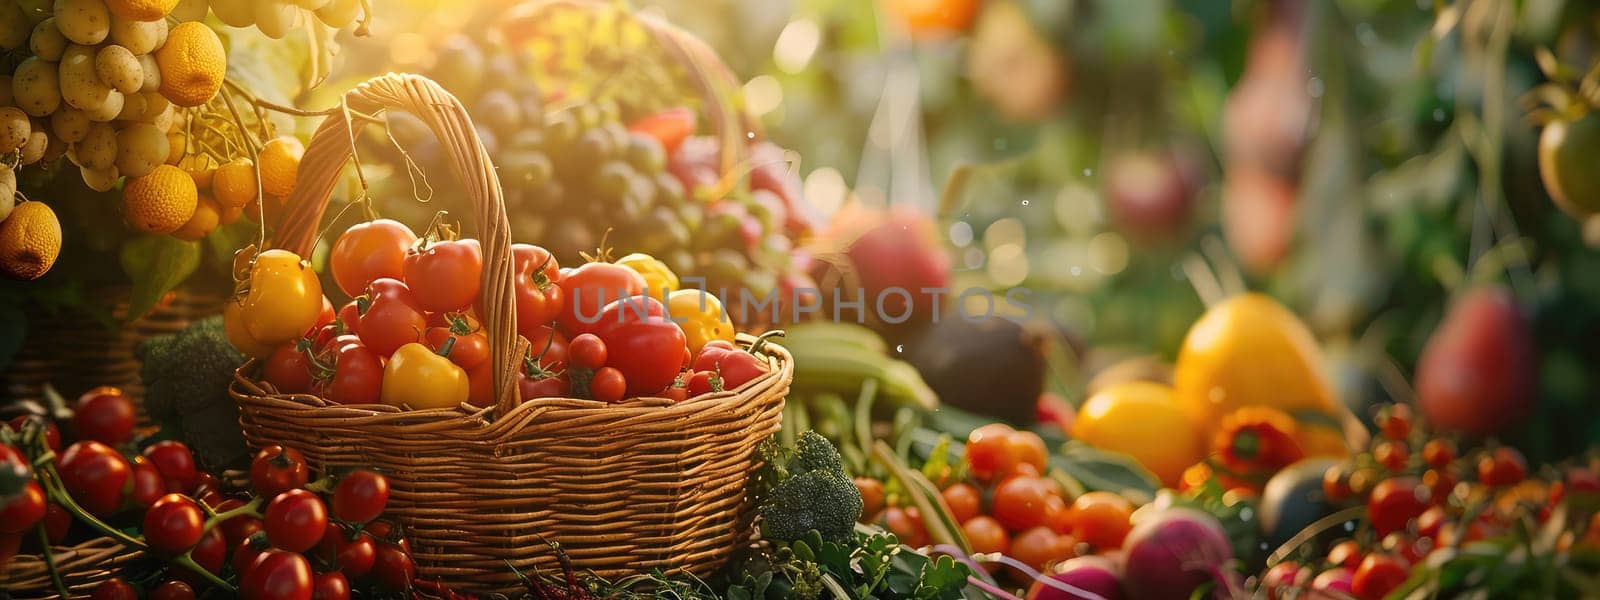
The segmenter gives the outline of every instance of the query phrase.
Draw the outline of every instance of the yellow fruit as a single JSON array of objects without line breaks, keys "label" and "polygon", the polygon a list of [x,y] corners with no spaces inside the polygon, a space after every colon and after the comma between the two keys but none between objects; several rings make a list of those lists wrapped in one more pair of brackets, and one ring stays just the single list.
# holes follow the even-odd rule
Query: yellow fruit
[{"label": "yellow fruit", "polygon": [[1259,405],[1270,406],[1291,413],[1310,411],[1334,414],[1336,401],[1324,370],[1321,352],[1311,332],[1292,312],[1268,296],[1248,292],[1211,307],[1188,331],[1174,367],[1174,390],[1179,403],[1202,428],[1213,429],[1223,416],[1243,406]]},{"label": "yellow fruit", "polygon": [[217,167],[211,181],[213,194],[221,206],[228,208],[242,208],[255,199],[258,192],[255,171],[252,161],[247,158],[237,158]]},{"label": "yellow fruit", "polygon": [[136,228],[147,233],[171,233],[186,224],[194,214],[198,199],[198,192],[194,180],[182,170],[170,165],[163,164],[158,166],[146,176],[129,179],[124,188],[124,205],[126,218]]},{"label": "yellow fruit", "polygon": [[239,219],[243,212],[243,207],[222,207],[219,217],[219,225],[230,225]]},{"label": "yellow fruit", "polygon": [[62,242],[62,233],[59,221],[51,208],[42,202],[32,201],[16,205],[9,216],[0,224],[0,272],[11,278],[27,280],[36,279],[50,270],[59,254]]},{"label": "yellow fruit", "polygon": [[107,0],[106,4],[114,16],[123,19],[137,21],[155,21],[163,18],[169,14],[177,4],[179,0]]},{"label": "yellow fruit", "polygon": [[275,350],[275,346],[256,341],[245,327],[242,315],[243,311],[243,298],[233,298],[224,302],[223,311],[223,320],[225,336],[235,348],[245,355],[258,358],[263,358],[268,356]]},{"label": "yellow fruit", "polygon": [[258,254],[250,271],[249,290],[243,301],[242,315],[245,326],[252,339],[268,344],[278,344],[298,337],[314,324],[322,309],[322,291],[316,273],[297,255],[286,250],[274,249]]},{"label": "yellow fruit", "polygon": [[214,97],[222,85],[226,67],[226,57],[224,47],[215,32],[199,22],[189,22],[176,25],[170,30],[167,41],[156,53],[156,60],[160,73],[160,93],[174,104],[183,107],[199,106]]},{"label": "yellow fruit", "polygon": [[185,155],[187,150],[187,137],[182,131],[173,131],[167,133],[169,149],[169,153],[166,159],[166,164],[174,165],[178,165]]},{"label": "yellow fruit", "polygon": [[1113,385],[1090,398],[1082,405],[1070,431],[1074,438],[1096,447],[1129,455],[1155,474],[1165,485],[1176,486],[1184,470],[1205,457],[1206,443],[1201,431],[1175,401],[1170,387],[1158,383],[1135,381]]},{"label": "yellow fruit", "polygon": [[264,193],[272,196],[287,197],[292,194],[297,183],[298,169],[305,148],[298,139],[287,136],[281,136],[267,142],[258,155],[260,166],[261,188]]},{"label": "yellow fruit", "polygon": [[220,224],[220,210],[215,201],[206,196],[200,196],[192,217],[181,227],[170,235],[186,241],[198,241],[213,231]]}]

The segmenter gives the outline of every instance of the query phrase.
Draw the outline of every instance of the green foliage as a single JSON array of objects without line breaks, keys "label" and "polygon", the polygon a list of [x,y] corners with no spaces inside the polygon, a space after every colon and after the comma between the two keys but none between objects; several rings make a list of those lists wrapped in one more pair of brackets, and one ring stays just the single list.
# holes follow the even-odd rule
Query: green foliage
[{"label": "green foliage", "polygon": [[120,253],[120,262],[133,284],[128,314],[130,319],[143,315],[156,305],[162,296],[189,277],[200,264],[201,254],[199,242],[184,241],[167,235],[150,235],[131,239],[122,246]]},{"label": "green foliage", "polygon": [[146,388],[145,406],[152,418],[176,428],[202,464],[212,471],[243,464],[249,458],[238,422],[238,408],[227,392],[234,372],[246,359],[226,340],[220,315],[193,322],[178,334],[151,338],[136,348],[136,357],[142,361],[140,376]]},{"label": "green foliage", "polygon": [[927,600],[960,598],[970,572],[969,568],[948,556],[932,558],[903,547],[892,534],[864,528],[852,533],[849,543],[829,542],[812,531],[804,538],[749,557],[740,565],[740,570],[727,589],[725,597],[756,600],[770,598],[895,598]]},{"label": "green foliage", "polygon": [[830,541],[843,541],[849,538],[864,506],[859,492],[844,470],[839,453],[827,439],[813,431],[806,431],[799,439],[795,448],[785,448],[771,441],[763,445],[762,451],[768,468],[761,478],[766,490],[758,506],[764,536],[772,540],[791,541],[799,539],[814,530]]}]

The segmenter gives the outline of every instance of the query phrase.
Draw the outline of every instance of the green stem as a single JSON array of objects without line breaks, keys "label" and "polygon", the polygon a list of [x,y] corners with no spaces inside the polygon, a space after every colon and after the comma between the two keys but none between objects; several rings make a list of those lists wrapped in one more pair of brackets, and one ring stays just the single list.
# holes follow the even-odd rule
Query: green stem
[{"label": "green stem", "polygon": [[76,518],[86,523],[106,536],[111,537],[129,548],[141,551],[149,550],[143,539],[133,537],[105,523],[84,509],[65,491],[53,464],[45,463],[40,470],[39,478],[44,485],[48,498],[66,508]]},{"label": "green stem", "polygon": [[188,569],[200,575],[205,578],[213,585],[231,594],[236,593],[236,588],[231,584],[217,575],[204,568],[194,561],[189,553],[184,553],[186,554],[170,559],[171,563]]},{"label": "green stem", "polygon": [[37,531],[41,545],[42,554],[54,585],[60,597],[64,599],[70,598],[70,594],[55,562],[50,538],[43,520],[35,526]]},{"label": "green stem", "polygon": [[259,508],[265,498],[261,497],[255,497],[248,504],[219,513],[215,512],[213,508],[203,503],[199,503],[208,516],[203,529],[208,530],[223,522],[236,517],[247,515],[262,518]]}]

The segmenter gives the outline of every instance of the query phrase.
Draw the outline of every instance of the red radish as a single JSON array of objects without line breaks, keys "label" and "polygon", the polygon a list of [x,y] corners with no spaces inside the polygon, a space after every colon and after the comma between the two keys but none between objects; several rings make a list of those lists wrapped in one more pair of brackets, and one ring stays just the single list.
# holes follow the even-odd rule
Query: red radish
[{"label": "red radish", "polygon": [[1503,432],[1529,413],[1535,398],[1536,351],[1528,322],[1505,287],[1492,286],[1470,290],[1455,300],[1429,340],[1418,362],[1416,381],[1418,403],[1428,423],[1440,429],[1485,436]]},{"label": "red radish", "polygon": [[1138,522],[1127,537],[1123,547],[1127,554],[1124,580],[1128,595],[1135,600],[1150,599],[1187,598],[1197,588],[1209,582],[1217,582],[1218,595],[1223,596],[1235,585],[1225,565],[1234,559],[1230,542],[1219,522],[1209,514],[1194,509],[1172,508],[1147,516]]},{"label": "red radish", "polygon": [[1070,559],[1055,566],[1055,573],[1049,576],[1050,580],[1059,586],[1043,581],[1035,581],[1026,596],[1026,600],[1074,600],[1093,597],[1084,593],[1093,594],[1105,600],[1121,600],[1123,596],[1117,565],[1111,560],[1101,556],[1091,555]]}]

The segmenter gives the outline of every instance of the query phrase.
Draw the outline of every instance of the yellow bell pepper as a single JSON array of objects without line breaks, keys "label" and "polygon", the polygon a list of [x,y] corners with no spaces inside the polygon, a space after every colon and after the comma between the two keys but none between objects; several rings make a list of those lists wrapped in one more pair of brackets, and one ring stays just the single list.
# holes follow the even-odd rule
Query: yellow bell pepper
[{"label": "yellow bell pepper", "polygon": [[646,282],[645,294],[666,304],[668,295],[679,290],[680,282],[679,277],[660,260],[648,254],[640,253],[633,253],[620,258],[614,263],[628,268],[640,274]]},{"label": "yellow bell pepper", "polygon": [[417,409],[453,408],[469,400],[470,386],[466,372],[447,358],[448,351],[453,344],[451,340],[437,353],[422,344],[414,342],[405,344],[395,351],[385,366],[381,386],[380,398],[382,402],[393,406]]},{"label": "yellow bell pepper", "polygon": [[731,320],[726,317],[722,303],[716,295],[697,289],[672,291],[666,304],[669,316],[676,321],[685,334],[685,338],[691,353],[697,354],[706,343],[716,340],[733,341],[735,330]]}]

